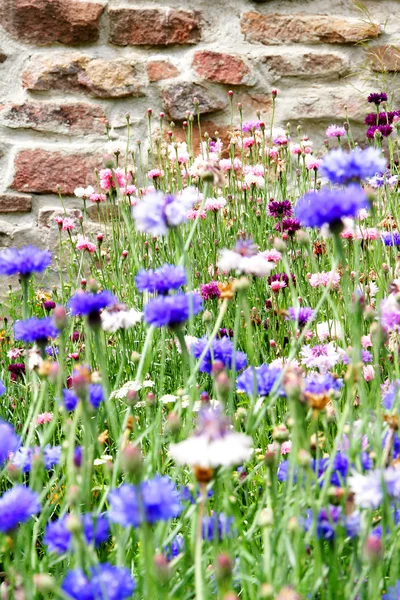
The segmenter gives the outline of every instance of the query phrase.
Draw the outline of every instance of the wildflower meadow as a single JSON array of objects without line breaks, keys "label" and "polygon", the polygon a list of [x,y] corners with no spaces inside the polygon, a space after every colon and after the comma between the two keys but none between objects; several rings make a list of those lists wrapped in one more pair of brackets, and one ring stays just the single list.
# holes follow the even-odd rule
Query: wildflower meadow
[{"label": "wildflower meadow", "polygon": [[[400,596],[400,439],[398,435],[400,400],[400,244],[398,198],[400,113],[384,91],[365,97],[365,139],[354,141],[348,117],[327,127],[325,145],[318,146],[294,124],[283,129],[276,126],[273,114],[280,95],[272,90],[272,122],[243,121],[241,108],[230,91],[231,127],[226,139],[203,132],[196,99],[185,123],[186,141],[177,141],[165,118],[148,111],[149,146],[132,140],[128,115],[126,139],[105,141],[106,163],[96,174],[96,185],[75,189],[82,203],[82,217],[56,216],[60,246],[48,249],[34,247],[6,248],[0,255],[0,273],[6,290],[1,307],[0,538],[0,599],[26,600],[43,598],[87,600],[158,599],[397,600]],[[87,226],[87,209],[97,206],[98,235]],[[202,133],[200,144],[193,141],[194,123]]]}]

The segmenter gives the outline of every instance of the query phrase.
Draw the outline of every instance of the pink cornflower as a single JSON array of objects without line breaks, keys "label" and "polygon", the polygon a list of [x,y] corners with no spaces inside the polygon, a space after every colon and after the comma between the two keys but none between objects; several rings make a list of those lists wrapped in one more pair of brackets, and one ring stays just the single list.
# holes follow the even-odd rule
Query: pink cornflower
[{"label": "pink cornflower", "polygon": [[366,335],[361,337],[361,344],[363,348],[364,349],[368,349],[366,348],[372,347],[372,343],[370,334]]},{"label": "pink cornflower", "polygon": [[90,201],[94,203],[98,203],[105,202],[106,200],[106,195],[101,193],[95,193],[90,195]]},{"label": "pink cornflower", "polygon": [[226,204],[226,200],[223,198],[208,198],[205,203],[203,207],[204,211],[209,211],[218,212],[218,210],[222,209]]},{"label": "pink cornflower", "polygon": [[270,158],[277,159],[279,156],[279,152],[278,148],[274,147],[273,147],[268,150],[268,154]]},{"label": "pink cornflower", "polygon": [[108,168],[100,170],[99,174],[100,182],[100,186],[103,190],[108,191],[110,190],[112,183],[113,173],[112,175],[112,170]]},{"label": "pink cornflower", "polygon": [[162,176],[163,175],[163,171],[159,169],[153,169],[149,171],[148,170],[147,177],[150,179],[156,179]]},{"label": "pink cornflower", "polygon": [[70,231],[74,229],[75,229],[75,223],[74,219],[70,218],[64,218],[62,221],[62,231]]},{"label": "pink cornflower", "polygon": [[61,229],[63,221],[63,218],[60,216],[56,216],[55,219],[55,221],[59,228]]},{"label": "pink cornflower", "polygon": [[49,412],[45,412],[37,415],[37,421],[36,419],[37,424],[42,424],[51,422],[53,418],[53,413]]},{"label": "pink cornflower", "polygon": [[277,293],[278,292],[282,289],[286,287],[287,287],[285,281],[272,281],[270,285],[273,292]]},{"label": "pink cornflower", "polygon": [[247,137],[243,139],[243,147],[246,149],[251,148],[255,143],[255,138],[253,137]]},{"label": "pink cornflower", "polygon": [[14,360],[20,357],[24,354],[24,350],[20,348],[11,348],[7,353],[7,357],[12,360]]},{"label": "pink cornflower", "polygon": [[320,165],[321,161],[313,156],[309,155],[307,155],[305,160],[306,166],[308,170],[318,170]]},{"label": "pink cornflower", "polygon": [[127,195],[128,196],[134,195],[137,193],[137,189],[135,185],[129,185],[125,187],[127,188],[121,189],[121,191],[122,193]]},{"label": "pink cornflower", "polygon": [[335,345],[331,342],[327,344],[319,344],[311,348],[311,347],[304,345],[301,350],[302,364],[310,368],[317,368],[321,373],[325,373],[335,366],[340,361],[340,355]]},{"label": "pink cornflower", "polygon": [[377,229],[373,227],[372,228],[368,228],[361,230],[360,231],[360,239],[369,240],[374,240],[379,239],[380,235]]},{"label": "pink cornflower", "polygon": [[281,455],[284,455],[289,454],[292,448],[292,442],[289,440],[285,442],[281,445]]},{"label": "pink cornflower", "polygon": [[200,293],[204,300],[216,299],[220,297],[221,293],[217,282],[215,281],[208,282],[210,283],[200,285]]},{"label": "pink cornflower", "polygon": [[333,272],[322,272],[318,273],[312,274],[309,280],[310,285],[315,288],[320,286],[327,287],[331,280],[331,287],[335,289],[338,287],[340,280],[340,274],[336,272],[332,273]]},{"label": "pink cornflower", "polygon": [[76,247],[79,250],[86,250],[90,253],[92,253],[96,251],[96,245],[93,244],[89,239],[79,235],[77,240]]},{"label": "pink cornflower", "polygon": [[375,377],[375,371],[373,365],[365,365],[363,368],[363,374],[365,381],[372,381]]},{"label": "pink cornflower", "polygon": [[326,130],[326,136],[330,138],[338,138],[343,137],[346,135],[346,131],[344,127],[342,126],[338,126],[334,124],[331,124]]},{"label": "pink cornflower", "polygon": [[292,155],[301,155],[303,151],[302,146],[301,148],[300,144],[291,144],[290,147],[290,151]]},{"label": "pink cornflower", "polygon": [[282,255],[278,250],[272,249],[259,253],[259,254],[269,262],[278,263],[280,259],[281,261]]},{"label": "pink cornflower", "polygon": [[194,220],[197,218],[201,219],[205,219],[207,215],[206,211],[202,210],[203,211],[193,210],[189,210],[187,213],[187,218],[190,220]]}]

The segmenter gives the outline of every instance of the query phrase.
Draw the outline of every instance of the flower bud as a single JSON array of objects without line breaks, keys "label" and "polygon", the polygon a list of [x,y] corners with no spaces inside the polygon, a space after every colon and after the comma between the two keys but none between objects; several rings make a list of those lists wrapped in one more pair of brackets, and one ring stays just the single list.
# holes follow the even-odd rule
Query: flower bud
[{"label": "flower bud", "polygon": [[73,514],[71,514],[67,517],[66,524],[66,528],[70,533],[74,534],[78,534],[82,531],[83,527],[82,523],[79,517]]},{"label": "flower bud", "polygon": [[364,556],[367,561],[372,565],[376,565],[380,562],[383,557],[384,552],[383,551],[383,547],[382,543],[381,538],[376,535],[371,534],[367,539],[364,549]]},{"label": "flower bud", "polygon": [[154,570],[156,578],[159,582],[164,583],[168,582],[171,576],[171,569],[169,563],[167,559],[162,553],[154,555]]},{"label": "flower bud", "polygon": [[289,431],[283,423],[274,428],[272,434],[274,440],[280,443],[287,441],[289,438]]},{"label": "flower bud", "polygon": [[181,428],[181,420],[180,418],[175,412],[171,411],[168,415],[166,420],[165,429],[167,433],[175,434],[179,432]]},{"label": "flower bud", "polygon": [[231,383],[228,375],[225,371],[221,371],[216,377],[215,383],[217,392],[222,396],[226,396],[229,392],[231,388]]},{"label": "flower bud", "polygon": [[143,465],[143,457],[141,452],[139,448],[132,443],[128,443],[122,452],[121,457],[121,461],[123,470],[127,473],[139,477],[141,476]]},{"label": "flower bud", "polygon": [[203,313],[202,317],[202,321],[205,323],[209,323],[213,321],[213,316],[211,312],[207,310],[206,309]]},{"label": "flower bud", "polygon": [[233,563],[231,559],[227,553],[222,553],[217,556],[215,563],[215,572],[216,578],[218,582],[225,582],[231,578],[233,569]]},{"label": "flower bud", "polygon": [[273,511],[271,508],[266,508],[261,511],[261,512],[258,519],[258,522],[261,527],[265,527],[272,526],[274,522]]},{"label": "flower bud", "polygon": [[53,313],[53,317],[54,323],[57,328],[57,329],[62,330],[66,328],[68,324],[68,320],[66,310],[63,306],[60,305],[55,307]]},{"label": "flower bud", "polygon": [[50,593],[55,590],[56,586],[55,580],[51,574],[46,573],[40,573],[33,576],[33,581],[36,588],[40,593],[45,594]]}]

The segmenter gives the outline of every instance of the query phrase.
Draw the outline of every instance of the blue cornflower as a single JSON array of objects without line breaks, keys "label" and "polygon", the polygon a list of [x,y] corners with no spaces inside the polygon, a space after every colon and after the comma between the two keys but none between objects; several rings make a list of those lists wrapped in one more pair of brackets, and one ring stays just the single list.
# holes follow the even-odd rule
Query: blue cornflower
[{"label": "blue cornflower", "polygon": [[400,246],[400,233],[396,232],[385,232],[381,234],[381,236],[382,242],[387,246]]},{"label": "blue cornflower", "polygon": [[76,395],[74,391],[66,388],[62,390],[63,396],[63,401],[65,408],[67,411],[71,411],[75,410],[79,400],[78,396]]},{"label": "blue cornflower", "polygon": [[4,395],[6,391],[6,387],[3,381],[0,378],[0,397]]},{"label": "blue cornflower", "polygon": [[382,154],[381,150],[372,147],[368,147],[363,150],[357,148],[348,153],[339,148],[333,150],[326,155],[322,161],[319,168],[319,172],[321,176],[328,178],[331,183],[346,185],[355,181],[360,182],[368,177],[372,177],[377,173],[384,171],[386,167],[386,161]]},{"label": "blue cornflower", "polygon": [[388,410],[391,410],[396,399],[400,391],[400,380],[395,380],[394,382],[390,383],[385,394],[383,395],[382,400],[382,406]]},{"label": "blue cornflower", "polygon": [[144,521],[150,523],[154,523],[161,520],[168,520],[178,516],[181,511],[180,497],[175,485],[171,479],[167,477],[156,476],[152,479],[142,482],[138,487],[128,484],[123,484],[117,489],[112,491],[109,496],[110,509],[108,515],[110,520],[119,524],[125,527],[132,526],[136,527]]},{"label": "blue cornflower", "polygon": [[187,188],[179,195],[165,195],[160,191],[147,194],[143,200],[139,202],[133,207],[132,214],[135,221],[137,230],[155,236],[166,235],[169,229],[180,225],[188,220],[187,213],[199,199],[197,191],[193,188]]},{"label": "blue cornflower", "polygon": [[294,307],[290,307],[287,311],[286,319],[297,323],[299,328],[303,328],[310,320],[314,316],[315,312],[312,308],[308,307],[300,307],[298,308]]},{"label": "blue cornflower", "polygon": [[[50,552],[63,553],[72,550],[72,535],[68,528],[68,523],[69,515],[66,515],[55,521],[51,522],[47,525],[44,537],[44,543]],[[93,542],[96,547],[107,541],[110,532],[108,522],[105,516],[96,516],[90,513],[87,513],[80,516],[83,528],[83,535],[87,544],[91,544]]]},{"label": "blue cornflower", "polygon": [[[206,353],[202,360],[200,367],[201,372],[211,373],[213,361],[221,361],[225,367],[231,370],[235,361],[236,371],[239,371],[245,367],[247,363],[247,358],[245,353],[238,351],[235,352],[233,343],[226,337],[213,340],[210,348]],[[204,336],[192,344],[191,343],[190,352],[196,359],[199,359],[203,352],[208,342],[207,336]]]},{"label": "blue cornflower", "polygon": [[23,277],[28,277],[34,272],[42,272],[50,265],[52,256],[50,251],[46,250],[42,250],[30,245],[21,249],[13,248],[6,249],[5,251],[0,254],[0,275],[16,275],[18,274]]},{"label": "blue cornflower", "polygon": [[400,580],[398,581],[397,581],[395,586],[392,586],[388,588],[387,592],[382,595],[382,600],[400,600]]},{"label": "blue cornflower", "polygon": [[159,327],[168,326],[172,328],[180,325],[187,321],[191,315],[197,315],[202,309],[202,297],[197,293],[191,292],[187,294],[181,293],[171,296],[161,296],[152,300],[145,306],[144,313],[144,319],[150,326]]},{"label": "blue cornflower", "polygon": [[100,405],[103,400],[104,402],[104,392],[103,387],[99,384],[93,384],[89,385],[89,400],[92,405],[94,408],[98,408]]},{"label": "blue cornflower", "polygon": [[57,347],[48,346],[45,348],[45,352],[47,356],[53,357],[57,356],[59,353],[59,348]]},{"label": "blue cornflower", "polygon": [[90,568],[90,575],[88,576],[79,568],[68,572],[63,581],[61,588],[65,592],[72,598],[78,600],[122,600],[126,598],[131,597],[135,589],[135,583],[129,569],[122,567],[117,567],[107,563],[101,563]]},{"label": "blue cornflower", "polygon": [[204,540],[212,541],[216,539],[217,540],[222,541],[224,538],[232,536],[234,533],[233,527],[234,519],[225,515],[224,513],[213,513],[211,516],[203,518],[202,527],[202,536]]},{"label": "blue cornflower", "polygon": [[4,493],[0,499],[0,531],[4,533],[11,531],[20,523],[28,521],[31,516],[40,512],[39,495],[24,485],[17,485]]},{"label": "blue cornflower", "polygon": [[[339,522],[342,511],[341,507],[331,505],[326,509],[321,509],[316,518],[316,532],[318,539],[323,539],[327,541],[332,541],[335,536],[336,527]],[[314,521],[314,516],[312,511],[308,509],[304,525],[306,532],[311,528]]]},{"label": "blue cornflower", "polygon": [[[335,486],[341,486],[343,482],[345,482],[347,477],[349,466],[349,461],[346,454],[338,452],[334,456],[330,480],[330,483]],[[321,485],[322,485],[325,472],[328,468],[330,459],[326,458],[311,461],[311,467],[316,474]]]},{"label": "blue cornflower", "polygon": [[105,308],[112,305],[117,304],[117,299],[110,291],[106,290],[98,293],[92,293],[80,291],[70,298],[68,303],[68,307],[74,316],[80,315],[81,316],[85,315],[90,316],[98,313]]},{"label": "blue cornflower", "polygon": [[327,224],[332,228],[341,223],[342,217],[355,217],[361,209],[369,209],[369,203],[365,193],[358,185],[353,184],[342,190],[331,190],[324,188],[320,191],[312,191],[305,194],[297,203],[295,209],[296,216],[303,226],[317,228]]},{"label": "blue cornflower", "polygon": [[[367,350],[363,349],[361,353],[361,359],[363,363],[370,363],[373,361],[373,357],[371,353]],[[342,360],[344,364],[348,364],[350,363],[350,359],[348,355],[344,354],[342,358]]]},{"label": "blue cornflower", "polygon": [[329,373],[321,374],[313,373],[305,378],[305,392],[312,394],[322,394],[339,391],[343,386],[343,380],[339,378],[335,378]]},{"label": "blue cornflower", "polygon": [[182,534],[177,534],[173,540],[164,548],[164,554],[168,561],[170,561],[177,557],[183,549],[184,545],[184,539]]},{"label": "blue cornflower", "polygon": [[8,460],[11,453],[15,452],[18,448],[20,443],[19,437],[15,433],[13,427],[8,423],[0,422],[0,465],[4,464]]},{"label": "blue cornflower", "polygon": [[140,292],[148,291],[149,292],[157,292],[160,294],[166,294],[171,290],[177,290],[186,284],[186,273],[184,267],[166,264],[154,271],[153,269],[145,270],[143,269],[139,271],[135,278],[137,287]]},{"label": "blue cornflower", "polygon": [[273,388],[278,395],[285,395],[279,383],[276,387],[274,387],[281,375],[281,369],[277,368],[271,368],[268,364],[263,364],[258,367],[249,367],[237,378],[237,389],[244,392],[249,396],[268,396]]},{"label": "blue cornflower", "polygon": [[[24,473],[29,472],[32,467],[32,460],[40,456],[41,451],[40,447],[30,448],[22,447],[17,450],[12,460],[13,465],[14,465]],[[61,445],[55,446],[46,445],[43,450],[43,463],[46,470],[50,470],[59,463],[62,453],[62,449]]]},{"label": "blue cornflower", "polygon": [[25,320],[16,321],[14,325],[14,336],[16,340],[21,340],[27,343],[32,343],[36,342],[38,345],[45,346],[49,338],[54,338],[59,334],[59,330],[55,326],[51,318],[48,317],[41,319],[33,317]]}]

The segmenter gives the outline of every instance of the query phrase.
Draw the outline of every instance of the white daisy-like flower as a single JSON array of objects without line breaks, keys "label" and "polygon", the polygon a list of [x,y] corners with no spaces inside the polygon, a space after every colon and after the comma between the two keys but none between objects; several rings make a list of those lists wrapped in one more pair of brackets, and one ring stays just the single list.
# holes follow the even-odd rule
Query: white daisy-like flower
[{"label": "white daisy-like flower", "polygon": [[102,327],[104,331],[111,332],[113,333],[120,329],[127,329],[132,327],[141,321],[142,317],[142,313],[134,309],[126,310],[112,311],[104,310],[101,314]]},{"label": "white daisy-like flower", "polygon": [[86,188],[82,187],[78,187],[74,189],[74,195],[79,198],[85,199],[89,199],[91,195],[95,192],[94,188],[90,185]]},{"label": "white daisy-like flower", "polygon": [[319,323],[316,326],[317,334],[318,338],[322,341],[328,338],[335,339],[341,339],[343,336],[343,331],[341,325],[339,321],[330,320],[325,322]]},{"label": "white daisy-like flower", "polygon": [[376,509],[381,504],[383,497],[382,483],[383,479],[383,473],[379,470],[374,470],[364,475],[359,473],[354,474],[348,478],[348,483],[351,490],[353,491],[355,504],[359,507],[364,508]]},{"label": "white daisy-like flower", "polygon": [[111,154],[119,154],[123,153],[126,148],[126,142],[124,142],[120,140],[109,140],[105,145],[105,149],[106,153]]},{"label": "white daisy-like flower", "polygon": [[326,344],[320,344],[313,347],[303,346],[301,350],[302,364],[310,368],[317,368],[321,373],[325,373],[335,366],[339,361],[341,357],[334,343],[332,342]]},{"label": "white daisy-like flower", "polygon": [[260,277],[264,276],[268,276],[275,267],[275,263],[267,261],[261,252],[252,256],[243,256],[237,252],[227,249],[222,249],[217,265],[222,272],[227,273],[231,271],[235,271],[239,274],[243,274],[252,275]]},{"label": "white daisy-like flower", "polygon": [[154,387],[155,383],[150,380],[145,380],[142,384],[131,381],[126,382],[120,389],[113,391],[110,395],[110,399],[125,399],[130,391],[138,391],[144,388],[150,388]]}]

